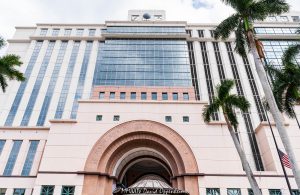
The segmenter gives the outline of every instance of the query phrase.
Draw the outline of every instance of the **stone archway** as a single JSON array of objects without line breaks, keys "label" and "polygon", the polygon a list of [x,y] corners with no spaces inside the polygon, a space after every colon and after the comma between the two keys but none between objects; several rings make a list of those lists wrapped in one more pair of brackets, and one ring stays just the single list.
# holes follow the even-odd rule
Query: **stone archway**
[{"label": "stone archway", "polygon": [[124,159],[124,154],[141,148],[150,150],[163,158],[162,160],[169,166],[172,173],[172,186],[187,191],[192,195],[199,195],[198,182],[198,177],[196,176],[199,172],[196,160],[191,149],[184,139],[175,131],[167,126],[157,122],[145,120],[136,120],[120,124],[106,132],[94,145],[87,159],[84,170],[85,174],[83,188],[83,194],[87,195],[92,194],[111,195],[113,183],[117,180],[119,176],[116,171],[117,167],[121,164],[120,159]]}]

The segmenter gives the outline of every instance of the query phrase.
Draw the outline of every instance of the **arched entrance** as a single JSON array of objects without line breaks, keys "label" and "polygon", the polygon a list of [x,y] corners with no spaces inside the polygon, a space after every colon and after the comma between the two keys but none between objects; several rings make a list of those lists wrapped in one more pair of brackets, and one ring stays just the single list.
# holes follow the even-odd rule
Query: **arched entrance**
[{"label": "arched entrance", "polygon": [[129,185],[124,182],[132,183],[144,175],[151,174],[158,175],[173,187],[187,191],[192,195],[199,195],[198,184],[198,179],[196,175],[198,174],[198,167],[194,156],[191,149],[182,137],[177,132],[166,126],[158,122],[143,120],[136,120],[123,123],[109,130],[96,142],[87,159],[85,167],[85,173],[83,190],[83,194],[91,194],[112,195],[113,186],[118,184]]}]

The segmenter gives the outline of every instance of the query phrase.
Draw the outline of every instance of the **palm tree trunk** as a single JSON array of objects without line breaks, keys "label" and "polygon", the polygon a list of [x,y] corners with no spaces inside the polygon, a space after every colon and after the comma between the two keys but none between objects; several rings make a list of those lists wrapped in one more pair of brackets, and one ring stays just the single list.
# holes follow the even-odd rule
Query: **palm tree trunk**
[{"label": "palm tree trunk", "polygon": [[283,144],[288,156],[291,163],[293,172],[298,188],[299,190],[300,188],[300,172],[299,168],[297,164],[296,158],[291,145],[287,132],[284,125],[283,118],[277,106],[270,86],[268,83],[265,70],[258,54],[255,43],[254,36],[252,30],[247,31],[247,35],[250,45],[251,52],[254,58],[256,70],[263,88],[266,99],[270,108],[270,111],[273,117],[280,136]]},{"label": "palm tree trunk", "polygon": [[224,115],[224,117],[228,127],[228,129],[232,138],[236,149],[239,155],[240,159],[242,163],[243,168],[247,176],[251,187],[253,191],[254,195],[262,195],[262,194],[257,183],[252,171],[248,162],[245,154],[243,150],[237,137],[233,127],[231,125],[227,116],[227,114],[223,113]]}]

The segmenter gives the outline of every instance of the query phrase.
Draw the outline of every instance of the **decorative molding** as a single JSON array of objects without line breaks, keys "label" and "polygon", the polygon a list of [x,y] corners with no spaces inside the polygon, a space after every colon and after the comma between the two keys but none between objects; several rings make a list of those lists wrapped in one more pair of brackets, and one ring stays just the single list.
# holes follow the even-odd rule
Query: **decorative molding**
[{"label": "decorative molding", "polygon": [[101,41],[105,40],[105,38],[100,36],[29,36],[30,40],[68,40],[79,41],[83,40],[90,41]]},{"label": "decorative molding", "polygon": [[77,123],[77,120],[71,119],[53,119],[48,121],[51,123],[68,123],[72,124],[73,123]]},{"label": "decorative molding", "polygon": [[113,103],[124,103],[128,104],[129,103],[134,104],[138,103],[139,104],[195,104],[202,105],[206,105],[209,103],[206,101],[172,101],[160,100],[162,101],[154,100],[108,100],[89,99],[85,100],[78,100],[79,103],[108,103],[106,104]]},{"label": "decorative molding", "polygon": [[29,43],[32,41],[29,39],[8,39],[7,42],[10,43]]},{"label": "decorative molding", "polygon": [[46,127],[32,126],[2,126],[1,125],[0,130],[42,130],[46,131],[50,130],[50,127]]}]

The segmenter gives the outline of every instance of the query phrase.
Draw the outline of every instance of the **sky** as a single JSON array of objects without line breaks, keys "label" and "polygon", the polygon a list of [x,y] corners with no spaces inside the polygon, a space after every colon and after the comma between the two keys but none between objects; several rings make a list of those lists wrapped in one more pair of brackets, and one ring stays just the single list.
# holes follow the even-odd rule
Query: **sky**
[{"label": "sky", "polygon": [[[225,5],[219,0],[4,0],[1,2],[0,21],[0,35],[6,39],[12,38],[15,31],[15,26],[33,26],[37,23],[102,23],[106,20],[127,20],[127,11],[131,9],[161,9],[166,10],[167,20],[173,21],[171,20],[187,21],[193,23],[217,23],[229,16],[233,11],[231,8]],[[300,11],[300,5],[299,0],[286,0],[291,6],[291,10]]]}]

